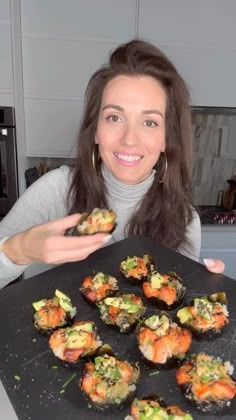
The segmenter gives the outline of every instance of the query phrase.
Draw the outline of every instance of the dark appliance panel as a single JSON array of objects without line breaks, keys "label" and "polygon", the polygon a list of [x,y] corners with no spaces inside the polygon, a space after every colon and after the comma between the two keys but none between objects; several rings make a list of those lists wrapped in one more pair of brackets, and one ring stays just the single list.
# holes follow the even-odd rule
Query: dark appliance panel
[{"label": "dark appliance panel", "polygon": [[8,212],[16,201],[18,197],[18,189],[17,166],[16,138],[15,129],[15,122],[14,109],[10,107],[0,107],[0,218],[4,217]]}]

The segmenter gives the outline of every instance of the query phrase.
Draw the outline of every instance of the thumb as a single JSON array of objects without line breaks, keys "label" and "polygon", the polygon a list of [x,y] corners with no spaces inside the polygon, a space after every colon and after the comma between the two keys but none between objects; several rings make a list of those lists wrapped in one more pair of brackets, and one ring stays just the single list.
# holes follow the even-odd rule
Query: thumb
[{"label": "thumb", "polygon": [[209,271],[215,273],[223,273],[225,269],[225,265],[224,262],[218,259],[210,259],[204,258],[203,261],[205,265],[208,270]]},{"label": "thumb", "polygon": [[81,215],[78,213],[72,215],[57,219],[52,222],[51,221],[51,226],[57,230],[63,232],[69,228],[76,226],[79,222]]}]

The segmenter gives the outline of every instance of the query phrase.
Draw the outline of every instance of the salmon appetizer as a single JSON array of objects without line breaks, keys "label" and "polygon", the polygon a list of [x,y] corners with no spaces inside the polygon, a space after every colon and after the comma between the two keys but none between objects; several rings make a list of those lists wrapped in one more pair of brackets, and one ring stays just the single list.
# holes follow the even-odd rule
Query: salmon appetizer
[{"label": "salmon appetizer", "polygon": [[176,374],[177,383],[183,392],[186,398],[192,402],[196,407],[198,409],[204,412],[211,412],[216,413],[229,406],[236,394],[236,382],[232,377],[233,367],[228,361],[224,362],[221,358],[212,356],[204,353],[199,353],[184,361],[177,371]]},{"label": "salmon appetizer", "polygon": [[136,389],[136,385],[139,379],[140,371],[138,363],[133,365],[126,361],[122,361],[111,355],[105,354],[95,358],[94,361],[86,362],[80,385],[81,389],[94,406],[99,409],[110,408],[122,408],[122,403],[131,398]]},{"label": "salmon appetizer", "polygon": [[70,298],[59,290],[57,289],[53,298],[49,299],[43,299],[39,301],[33,302],[32,305],[35,311],[34,314],[34,326],[39,332],[43,334],[47,334],[51,333],[55,329],[68,325],[72,323],[75,317],[76,313],[76,307],[72,306]]},{"label": "salmon appetizer", "polygon": [[98,349],[102,346],[102,342],[97,332],[94,322],[90,321],[76,321],[72,326],[65,328],[61,328],[53,332],[49,339],[49,346],[52,351],[57,358],[64,362],[67,362],[72,365],[79,361],[85,357],[95,354]]},{"label": "salmon appetizer", "polygon": [[182,279],[174,272],[170,272],[167,274],[161,274],[156,271],[154,271],[149,274],[148,280],[143,283],[143,291],[147,299],[148,299],[157,305],[159,309],[170,310],[177,306],[182,302],[186,292],[186,288],[183,284]]},{"label": "salmon appetizer", "polygon": [[160,367],[172,367],[179,363],[178,362],[184,358],[192,343],[192,333],[186,329],[180,327],[172,321],[168,314],[160,313],[160,315],[154,315],[146,319],[140,323],[137,329],[137,337],[139,348],[145,359],[149,361],[151,365],[154,365]]},{"label": "salmon appetizer", "polygon": [[108,297],[98,303],[97,305],[100,311],[100,317],[107,325],[111,325],[117,327],[123,333],[128,332],[140,321],[144,314],[146,309],[143,304],[142,299],[134,294],[124,294],[120,293],[112,297]]},{"label": "salmon appetizer", "polygon": [[148,255],[143,255],[143,257],[134,256],[132,257],[129,256],[124,260],[120,263],[120,270],[124,277],[136,283],[140,283],[146,280],[150,272],[150,271],[154,269],[154,263],[152,259],[153,258]]},{"label": "salmon appetizer", "polygon": [[111,233],[115,229],[116,223],[116,213],[112,210],[102,209],[96,208],[90,213],[84,213],[82,214],[78,225],[74,227],[67,230],[65,234],[68,236],[92,235],[98,233]]},{"label": "salmon appetizer", "polygon": [[192,306],[188,306],[181,309],[177,312],[177,316],[181,324],[192,331],[198,338],[211,338],[212,336],[219,335],[222,331],[229,323],[229,316],[227,308],[227,302],[225,293],[220,293],[198,298],[194,298]]},{"label": "salmon appetizer", "polygon": [[91,276],[87,276],[84,280],[80,289],[81,292],[86,299],[91,303],[98,302],[105,298],[114,294],[114,292],[118,291],[119,287],[118,286],[118,282],[116,278],[102,272],[98,272],[98,273]]},{"label": "salmon appetizer", "polygon": [[131,409],[131,415],[126,416],[125,420],[193,420],[193,417],[189,414],[183,411],[177,406],[172,406],[166,407],[163,401],[157,397],[153,396],[145,398],[141,399],[136,399],[132,402]]}]

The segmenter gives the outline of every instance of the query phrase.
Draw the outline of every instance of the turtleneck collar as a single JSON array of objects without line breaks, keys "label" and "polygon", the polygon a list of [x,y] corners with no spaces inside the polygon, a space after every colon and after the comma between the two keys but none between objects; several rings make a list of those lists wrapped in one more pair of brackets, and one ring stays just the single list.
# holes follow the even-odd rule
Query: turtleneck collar
[{"label": "turtleneck collar", "polygon": [[132,201],[141,199],[149,189],[153,182],[156,170],[153,170],[149,177],[140,183],[139,184],[131,185],[123,183],[115,178],[105,165],[103,163],[102,168],[102,174],[104,178],[107,190],[110,197],[114,197],[124,201]]}]

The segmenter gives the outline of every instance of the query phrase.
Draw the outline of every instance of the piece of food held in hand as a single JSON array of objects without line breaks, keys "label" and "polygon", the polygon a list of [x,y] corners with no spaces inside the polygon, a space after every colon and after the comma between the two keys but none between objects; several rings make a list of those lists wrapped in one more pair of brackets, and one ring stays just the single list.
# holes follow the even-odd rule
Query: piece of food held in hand
[{"label": "piece of food held in hand", "polygon": [[174,308],[182,302],[186,292],[186,288],[183,284],[182,279],[174,272],[170,272],[167,274],[161,274],[156,271],[152,271],[149,275],[147,280],[143,284],[143,291],[146,297],[152,302],[156,304],[159,309],[169,310]]},{"label": "piece of food held in hand", "polygon": [[211,295],[193,299],[193,305],[185,307],[181,309],[177,312],[177,316],[181,324],[192,331],[198,338],[210,338],[220,334],[223,330],[229,323],[228,313],[227,306],[227,301],[225,293],[216,293]]},{"label": "piece of food held in hand", "polygon": [[76,313],[76,307],[73,306],[69,297],[61,291],[57,289],[53,298],[49,299],[43,299],[39,301],[33,302],[33,307],[35,311],[34,316],[34,325],[36,329],[40,332],[44,334],[49,334],[54,330],[63,326],[70,325],[73,321],[75,317]]},{"label": "piece of food held in hand", "polygon": [[189,414],[185,412],[175,405],[170,406],[166,406],[163,400],[157,396],[153,395],[152,396],[140,399],[136,399],[132,402],[131,409],[131,415],[125,417],[125,420],[193,420],[193,417]]},{"label": "piece of food held in hand", "polygon": [[236,395],[236,382],[232,377],[233,367],[228,360],[224,362],[221,358],[212,356],[204,353],[200,353],[191,356],[190,358],[184,361],[177,371],[176,374],[177,383],[187,399],[191,401],[193,405],[203,412],[208,412],[217,413],[230,406],[232,400]]},{"label": "piece of food held in hand", "polygon": [[131,331],[134,326],[138,323],[143,316],[145,312],[146,308],[143,304],[142,299],[134,294],[125,294],[119,293],[112,297],[106,298],[97,304],[100,311],[100,315],[101,319],[105,322],[105,324],[117,327],[122,333]]},{"label": "piece of food held in hand", "polygon": [[81,286],[80,290],[83,296],[91,303],[98,302],[107,297],[112,295],[119,290],[118,283],[117,279],[109,274],[104,274],[103,272],[99,272],[90,276],[86,276]]},{"label": "piece of food held in hand", "polygon": [[123,403],[130,399],[133,395],[136,389],[136,385],[139,379],[140,371],[138,363],[132,364],[126,361],[122,361],[113,355],[109,354],[105,354],[95,357],[94,361],[86,362],[80,385],[81,389],[89,400],[93,403],[94,407],[99,409],[112,408],[122,408]]},{"label": "piece of food held in hand", "polygon": [[120,270],[124,277],[137,284],[141,283],[146,280],[149,274],[155,267],[155,265],[151,256],[147,255],[143,255],[143,257],[134,256],[132,257],[129,256],[124,260],[120,263]]},{"label": "piece of food held in hand", "polygon": [[72,365],[84,358],[96,354],[97,350],[102,346],[102,342],[98,334],[97,329],[93,321],[76,321],[71,327],[61,328],[53,332],[49,339],[49,348],[53,351],[54,355],[62,361]]},{"label": "piece of food held in hand", "polygon": [[165,367],[170,368],[176,366],[184,358],[192,343],[192,333],[186,329],[180,327],[172,321],[169,315],[161,312],[159,315],[153,315],[140,323],[137,328],[137,338],[140,351],[151,366],[160,367]]},{"label": "piece of food held in hand", "polygon": [[111,233],[115,229],[116,223],[116,213],[112,210],[102,209],[96,208],[90,213],[83,213],[80,218],[78,225],[67,230],[65,233],[66,236],[73,236],[92,235],[98,233]]}]

